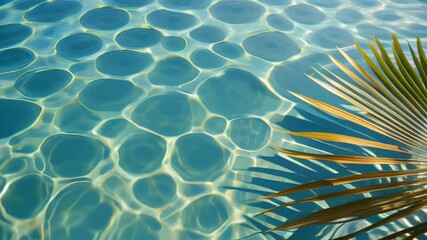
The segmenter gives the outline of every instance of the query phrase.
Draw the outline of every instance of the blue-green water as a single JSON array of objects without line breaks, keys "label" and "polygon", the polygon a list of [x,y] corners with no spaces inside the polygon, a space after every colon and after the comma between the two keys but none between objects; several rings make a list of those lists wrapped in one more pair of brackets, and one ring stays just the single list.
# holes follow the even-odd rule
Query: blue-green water
[{"label": "blue-green water", "polygon": [[[292,141],[284,140],[272,130],[288,111],[302,118],[290,110],[297,100],[287,91],[293,91],[339,103],[307,78],[304,73],[312,73],[311,66],[329,63],[324,52],[334,52],[337,46],[354,53],[353,40],[363,41],[375,34],[380,40],[389,41],[392,32],[412,42],[418,34],[424,41],[427,36],[427,2],[419,0],[195,0],[100,0],[88,1],[66,0],[0,0],[0,239],[180,239],[233,239],[246,236],[258,230],[246,227],[245,215],[257,210],[240,202],[255,196],[226,188],[241,186],[252,174],[241,169],[279,167],[257,159],[258,154],[271,155],[270,144],[293,145]],[[299,183],[314,173],[296,167],[274,180]],[[247,239],[266,239],[292,236],[291,231],[274,236],[257,234]],[[307,232],[306,238],[313,239],[328,235]],[[330,174],[334,171],[320,165],[326,170],[318,172],[318,176]],[[368,236],[375,239],[375,232]]]}]

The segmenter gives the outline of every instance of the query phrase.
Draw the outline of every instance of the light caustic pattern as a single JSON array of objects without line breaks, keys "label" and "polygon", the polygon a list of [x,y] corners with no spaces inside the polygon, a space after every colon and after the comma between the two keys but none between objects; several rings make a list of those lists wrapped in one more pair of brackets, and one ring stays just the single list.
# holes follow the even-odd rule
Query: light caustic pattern
[{"label": "light caustic pattern", "polygon": [[354,40],[377,35],[380,39],[389,38],[391,30],[408,39],[427,32],[425,6],[421,1],[409,0],[380,1],[376,0],[327,1],[253,0],[115,0],[93,1],[61,0],[0,0],[0,239],[231,239],[247,234],[238,226],[245,221],[242,216],[244,209],[236,200],[239,196],[223,187],[236,185],[240,177],[238,170],[254,164],[256,155],[265,150],[274,139],[270,120],[290,107],[288,90],[299,91],[317,89],[302,74],[311,72],[310,65],[326,62],[322,52],[351,45]]}]

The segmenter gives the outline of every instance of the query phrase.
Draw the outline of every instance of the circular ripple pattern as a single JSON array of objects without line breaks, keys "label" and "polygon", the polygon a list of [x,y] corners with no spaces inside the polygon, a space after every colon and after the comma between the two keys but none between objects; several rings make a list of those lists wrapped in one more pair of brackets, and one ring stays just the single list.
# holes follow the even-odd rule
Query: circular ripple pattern
[{"label": "circular ripple pattern", "polygon": [[167,136],[176,136],[184,133],[190,130],[192,126],[193,118],[194,118],[190,99],[186,95],[179,93],[165,93],[165,94],[154,96],[147,99],[137,106],[131,115],[131,119],[137,124],[142,127],[145,127],[160,134]]},{"label": "circular ripple pattern", "polygon": [[211,0],[159,0],[159,2],[163,7],[179,10],[198,9],[209,7],[209,4],[213,1]]},{"label": "circular ripple pattern", "polygon": [[25,16],[26,20],[33,22],[46,23],[55,22],[60,21],[69,17],[77,13],[81,10],[82,6],[78,1],[72,0],[57,0],[41,4],[34,8],[29,11]]},{"label": "circular ripple pattern", "polygon": [[278,104],[278,100],[260,81],[256,76],[249,72],[239,69],[228,69],[222,76],[209,78],[200,86],[198,94],[202,101],[209,111],[219,114],[231,119],[236,116],[246,114],[262,114],[274,110]]},{"label": "circular ripple pattern", "polygon": [[274,62],[283,61],[297,54],[301,51],[297,44],[293,40],[283,33],[279,32],[264,32],[249,37],[242,42],[243,46],[245,50],[249,53],[253,55],[261,58],[268,61]]},{"label": "circular ripple pattern", "polygon": [[189,14],[172,11],[166,10],[159,10],[152,12],[147,15],[147,19],[148,23],[155,27],[162,29],[171,30],[184,30],[189,28],[195,25],[197,21],[195,16]]},{"label": "circular ripple pattern", "polygon": [[163,206],[169,202],[175,197],[176,193],[176,184],[172,177],[166,174],[159,174],[146,178],[140,179],[135,182],[133,188],[133,192],[136,198],[142,203],[152,208],[158,208]]},{"label": "circular ripple pattern", "polygon": [[218,68],[222,66],[226,63],[226,60],[209,50],[205,49],[199,49],[195,50],[191,53],[190,58],[194,65],[201,68],[207,69],[211,69]]},{"label": "circular ripple pattern", "polygon": [[105,0],[104,2],[110,5],[126,8],[137,8],[146,6],[153,2],[155,0]]},{"label": "circular ripple pattern", "polygon": [[311,25],[319,24],[320,23],[326,19],[326,15],[320,10],[310,5],[302,4],[298,4],[289,7],[285,10],[286,14],[294,21],[302,24]]},{"label": "circular ripple pattern", "polygon": [[158,62],[153,70],[148,73],[148,78],[152,84],[158,85],[177,86],[188,82],[194,79],[199,75],[200,71],[196,68],[188,61],[184,58],[176,56],[172,56]]},{"label": "circular ripple pattern", "polygon": [[271,130],[267,123],[262,120],[263,119],[257,118],[249,117],[247,118],[238,118],[231,121],[229,129],[229,135],[231,140],[237,145],[241,148],[248,150],[256,150],[261,148],[265,146],[269,139],[271,134]]},{"label": "circular ripple pattern", "polygon": [[181,177],[188,181],[212,181],[219,177],[224,172],[230,153],[213,138],[208,135],[198,133],[196,134],[190,134],[182,136],[177,140],[172,159],[172,167],[179,173]]},{"label": "circular ripple pattern", "polygon": [[226,200],[222,197],[218,195],[208,195],[198,199],[194,201],[188,206],[183,210],[183,225],[189,229],[194,228],[194,230],[199,231],[205,233],[211,233],[217,229],[226,222],[229,217],[230,213],[229,205]]},{"label": "circular ripple pattern", "polygon": [[161,32],[151,28],[133,28],[121,32],[117,35],[115,39],[118,44],[123,47],[128,48],[146,48],[154,45],[160,42],[162,36]]},{"label": "circular ripple pattern", "polygon": [[16,89],[26,96],[39,98],[48,96],[62,89],[68,85],[72,81],[73,76],[70,72],[62,69],[40,69],[28,72],[16,79],[14,86]]},{"label": "circular ripple pattern", "polygon": [[129,19],[129,14],[123,10],[110,7],[104,7],[100,8],[94,9],[87,12],[80,18],[80,22],[83,27],[96,30],[105,30],[105,31],[118,29],[124,26],[128,23]]},{"label": "circular ripple pattern", "polygon": [[225,31],[218,27],[206,25],[205,26],[201,26],[197,28],[190,32],[190,37],[201,42],[208,43],[212,43],[220,41],[226,38],[227,33]]},{"label": "circular ripple pattern", "polygon": [[144,132],[141,134],[135,135],[128,139],[120,146],[119,151],[119,164],[121,168],[130,173],[137,174],[148,173],[152,172],[160,167],[162,163],[166,150],[166,144],[165,140],[158,136],[148,132]]},{"label": "circular ripple pattern", "polygon": [[1,203],[4,207],[7,213],[15,217],[20,219],[24,219],[31,218],[37,215],[44,207],[49,200],[52,192],[53,185],[51,180],[45,177],[40,174],[36,174],[32,173],[32,174],[25,175],[13,182],[12,182],[7,191],[1,199]]},{"label": "circular ripple pattern", "polygon": [[17,24],[12,24],[0,25],[0,36],[2,36],[0,40],[0,48],[6,48],[12,46],[21,42],[28,38],[32,33],[32,29],[29,27],[22,24],[16,23]]},{"label": "circular ripple pattern", "polygon": [[40,114],[42,110],[40,106],[34,103],[26,101],[21,100],[7,99],[0,99],[0,113],[2,117],[0,119],[0,138],[3,138],[11,136],[27,128],[33,124]]},{"label": "circular ripple pattern", "polygon": [[186,47],[187,43],[185,39],[178,36],[166,36],[168,37],[164,37],[161,42],[162,46],[167,50],[172,52],[184,50],[183,49]]},{"label": "circular ripple pattern", "polygon": [[[240,170],[254,165],[256,158],[278,139],[268,122],[289,110],[287,99],[298,101],[289,91],[305,93],[321,100],[331,96],[322,91],[303,74],[313,74],[312,66],[329,64],[325,52],[335,53],[336,46],[348,48],[356,39],[361,42],[375,34],[380,40],[389,39],[392,31],[412,42],[417,34],[425,39],[427,3],[419,0],[353,0],[349,1],[329,0],[102,0],[87,1],[66,0],[0,0],[0,193],[0,239],[130,239],[198,239],[238,239],[255,234],[254,230],[245,228],[242,215],[246,210],[237,195],[226,187],[239,187],[239,181],[247,180]],[[256,167],[269,168],[257,162]]]},{"label": "circular ripple pattern", "polygon": [[237,44],[228,42],[221,42],[214,45],[213,44],[212,50],[216,53],[222,56],[227,58],[234,59],[241,57],[244,53],[244,52],[241,46]]},{"label": "circular ripple pattern", "polygon": [[254,22],[261,18],[265,11],[263,7],[255,2],[247,0],[224,0],[214,4],[210,9],[211,14],[217,19],[223,22],[231,24],[242,24]]},{"label": "circular ripple pattern", "polygon": [[146,68],[152,64],[153,60],[151,55],[147,53],[143,53],[135,51],[127,50],[116,50],[114,51],[106,52],[104,53],[96,59],[96,66],[99,71],[103,73],[115,76],[125,76],[134,74],[138,73]]},{"label": "circular ripple pattern", "polygon": [[101,38],[93,34],[85,33],[76,33],[78,34],[73,34],[66,37],[60,40],[56,46],[56,49],[59,55],[65,58],[70,59],[76,59],[92,55],[99,51],[103,45]]},{"label": "circular ripple pattern", "polygon": [[32,51],[26,48],[22,48],[21,47],[17,48],[12,48],[0,51],[0,73],[18,70],[28,66],[34,62],[36,58],[36,57]]},{"label": "circular ripple pattern", "polygon": [[106,149],[99,141],[88,137],[77,135],[58,134],[50,137],[45,140],[41,146],[41,152],[51,170],[53,175],[64,177],[72,177],[83,176],[89,173],[104,157]]},{"label": "circular ripple pattern", "polygon": [[85,107],[95,111],[120,111],[130,104],[144,92],[138,88],[131,82],[126,80],[110,79],[100,79],[90,82],[82,91],[79,95],[79,99]]}]

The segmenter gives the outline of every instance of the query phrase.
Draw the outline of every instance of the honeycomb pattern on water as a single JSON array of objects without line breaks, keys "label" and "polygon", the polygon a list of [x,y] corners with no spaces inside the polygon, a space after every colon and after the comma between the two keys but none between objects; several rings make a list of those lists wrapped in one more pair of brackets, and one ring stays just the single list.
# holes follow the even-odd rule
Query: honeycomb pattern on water
[{"label": "honeycomb pattern on water", "polygon": [[425,12],[427,5],[415,0],[374,1],[266,0],[104,0],[87,1],[67,0],[0,0],[0,239],[139,239],[232,239],[250,234],[255,230],[241,228],[243,206],[237,200],[242,196],[222,186],[236,186],[242,177],[238,170],[253,165],[257,154],[268,149],[268,144],[279,139],[272,133],[269,121],[278,113],[287,111],[293,98],[287,91],[308,92],[320,99],[328,97],[304,77],[303,73],[312,73],[311,66],[328,62],[322,52],[333,50],[336,46],[348,48],[355,39],[370,38],[374,33],[381,39],[389,39],[391,31],[411,40],[417,35],[426,38]]}]

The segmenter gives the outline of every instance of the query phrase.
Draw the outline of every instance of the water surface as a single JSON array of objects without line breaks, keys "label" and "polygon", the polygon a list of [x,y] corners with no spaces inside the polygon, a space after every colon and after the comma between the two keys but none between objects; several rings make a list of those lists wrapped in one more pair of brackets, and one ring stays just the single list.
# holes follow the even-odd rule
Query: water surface
[{"label": "water surface", "polygon": [[[389,41],[393,31],[402,39],[413,41],[417,35],[426,38],[426,2],[413,0],[358,0],[344,1],[296,0],[100,0],[88,1],[66,0],[0,0],[0,190],[0,239],[221,239],[233,239],[251,234],[258,230],[245,227],[244,213],[253,211],[240,201],[254,196],[225,188],[238,186],[251,175],[242,169],[252,166],[269,167],[269,163],[257,160],[257,154],[271,154],[268,145],[282,141],[273,133],[274,123],[283,117],[297,101],[288,91],[300,92],[322,100],[332,98],[303,75],[313,73],[311,66],[329,63],[324,52],[334,52],[337,46],[354,53],[353,40],[363,41],[375,34],[379,39]],[[281,181],[307,180],[290,175],[280,177]],[[248,239],[269,239],[274,236],[255,235]],[[291,236],[291,231],[278,236]]]}]

